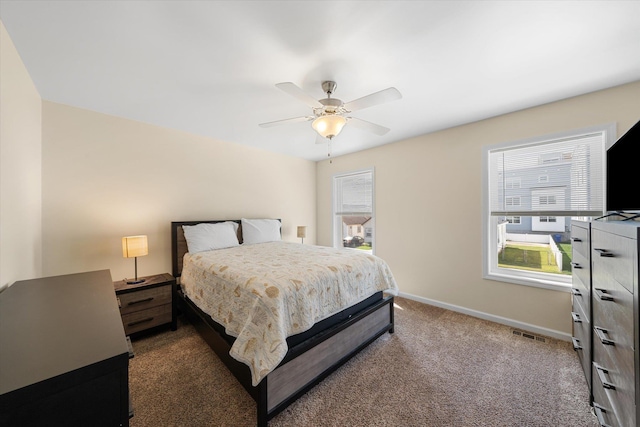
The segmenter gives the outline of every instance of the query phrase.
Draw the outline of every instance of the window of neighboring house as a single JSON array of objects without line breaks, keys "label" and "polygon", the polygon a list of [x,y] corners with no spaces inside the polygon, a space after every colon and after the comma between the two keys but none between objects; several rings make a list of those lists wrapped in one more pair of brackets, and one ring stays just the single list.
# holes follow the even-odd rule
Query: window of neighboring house
[{"label": "window of neighboring house", "polygon": [[[374,168],[335,175],[333,179],[333,247],[349,247],[373,252],[375,248],[374,242],[375,232],[374,199]],[[357,230],[356,236],[349,236],[350,226]],[[366,232],[364,238],[360,236],[364,224]]]},{"label": "window of neighboring house", "polygon": [[514,207],[520,206],[520,196],[507,196],[505,199],[505,203],[507,206]]},{"label": "window of neighboring house", "polygon": [[507,215],[506,220],[509,224],[521,224],[521,217],[519,216],[508,216]]},{"label": "window of neighboring house", "polygon": [[507,177],[505,181],[505,187],[508,189],[516,189],[521,188],[521,178],[519,177]]},{"label": "window of neighboring house", "polygon": [[[604,149],[616,139],[615,124],[611,124],[550,136],[483,147],[483,276],[488,279],[560,290],[569,291],[571,286],[571,267],[566,265],[570,260],[571,252],[569,236],[571,217],[600,216],[604,210]],[[525,241],[524,234],[529,234],[540,240],[546,252],[534,252],[529,246],[517,244]],[[519,264],[509,258],[517,259],[519,252],[530,252],[526,264]],[[521,177],[521,185],[516,188],[510,178],[516,176]],[[540,267],[546,258],[549,265],[544,268]],[[564,256],[555,251],[555,246],[564,252]],[[551,240],[560,244],[550,244]],[[510,228],[517,223],[518,227]]]}]

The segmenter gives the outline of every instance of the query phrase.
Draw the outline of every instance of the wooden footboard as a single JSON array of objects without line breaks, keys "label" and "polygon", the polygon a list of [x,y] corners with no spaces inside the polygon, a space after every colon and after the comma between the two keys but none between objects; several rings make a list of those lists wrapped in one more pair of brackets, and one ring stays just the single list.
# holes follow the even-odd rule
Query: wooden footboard
[{"label": "wooden footboard", "polygon": [[230,344],[210,324],[211,318],[200,310],[187,298],[183,296],[183,309],[200,334],[255,400],[257,405],[258,427],[266,427],[269,420],[337,369],[361,350],[387,331],[392,333],[394,325],[393,304],[393,296],[388,296],[353,315],[343,322],[323,331],[290,349],[282,363],[255,387],[251,385],[251,375],[248,367],[229,356]]}]

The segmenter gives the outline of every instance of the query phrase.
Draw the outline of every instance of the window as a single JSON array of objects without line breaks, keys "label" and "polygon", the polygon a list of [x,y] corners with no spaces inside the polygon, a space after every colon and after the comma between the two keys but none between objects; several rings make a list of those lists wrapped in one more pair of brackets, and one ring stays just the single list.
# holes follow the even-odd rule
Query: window
[{"label": "window", "polygon": [[506,183],[505,181],[506,188],[510,189],[514,189],[521,188],[521,178],[519,177],[509,177],[511,178],[506,178]]},{"label": "window", "polygon": [[520,197],[518,196],[507,196],[505,199],[505,203],[507,206],[514,207],[520,206]]},{"label": "window", "polygon": [[[485,278],[552,289],[569,291],[571,283],[569,229],[571,217],[600,216],[604,210],[604,153],[615,137],[615,124],[561,134],[483,147],[483,274]],[[518,258],[518,251],[529,253],[524,256],[530,264],[539,261],[540,266],[516,263],[509,260]],[[535,253],[528,239],[540,240]],[[518,176],[520,185],[513,184]],[[543,261],[549,265],[542,268]]]},{"label": "window", "polygon": [[373,208],[374,204],[374,169],[369,169],[336,175],[333,178],[333,247],[346,247],[373,252],[374,248],[375,225]]}]

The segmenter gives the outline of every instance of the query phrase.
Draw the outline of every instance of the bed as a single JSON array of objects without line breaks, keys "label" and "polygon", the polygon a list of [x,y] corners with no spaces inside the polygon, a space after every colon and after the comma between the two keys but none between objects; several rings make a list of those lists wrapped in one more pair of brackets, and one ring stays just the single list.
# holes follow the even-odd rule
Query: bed
[{"label": "bed", "polygon": [[[394,333],[393,294],[397,293],[395,282],[385,263],[378,258],[351,250],[341,250],[278,241],[243,245],[217,250],[189,253],[185,231],[196,225],[228,223],[235,224],[238,242],[243,243],[242,220],[171,222],[173,276],[179,278],[178,303],[180,309],[256,402],[258,427],[267,426],[269,420],[364,348],[386,332]],[[350,286],[355,277],[369,284],[359,285],[365,290],[333,291],[333,286]],[[247,308],[240,305],[240,314],[231,315],[227,308],[235,305],[244,292],[251,306]],[[357,262],[375,264],[374,270],[364,281]],[[336,256],[357,258],[347,263],[346,270],[335,268]],[[291,296],[278,280],[294,276],[298,279],[287,279],[287,286],[297,289]],[[324,277],[319,285],[307,286],[306,282],[317,276]],[[245,222],[247,238],[250,224]],[[279,292],[287,296],[278,301]],[[214,279],[214,285],[203,283]],[[302,292],[314,297],[301,297]],[[310,315],[315,319],[303,320]]]}]

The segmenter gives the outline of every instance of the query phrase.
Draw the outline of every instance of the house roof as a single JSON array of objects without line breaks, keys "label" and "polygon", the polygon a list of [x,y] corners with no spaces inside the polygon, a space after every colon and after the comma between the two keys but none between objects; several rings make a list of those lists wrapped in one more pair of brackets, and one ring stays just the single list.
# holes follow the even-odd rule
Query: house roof
[{"label": "house roof", "polygon": [[371,219],[371,217],[363,216],[344,216],[343,219],[343,223],[346,225],[363,225]]},{"label": "house roof", "polygon": [[257,126],[261,123],[313,114],[310,107],[274,86],[280,82],[293,82],[314,99],[326,98],[320,84],[327,79],[338,83],[332,97],[348,102],[392,86],[398,89],[403,99],[348,114],[392,129],[382,137],[359,129],[353,121],[332,142],[332,154],[336,156],[639,80],[640,1],[337,1],[119,1],[1,0],[0,16],[42,99],[312,160],[325,159],[328,144],[315,144],[316,135],[309,121],[267,128]]}]

